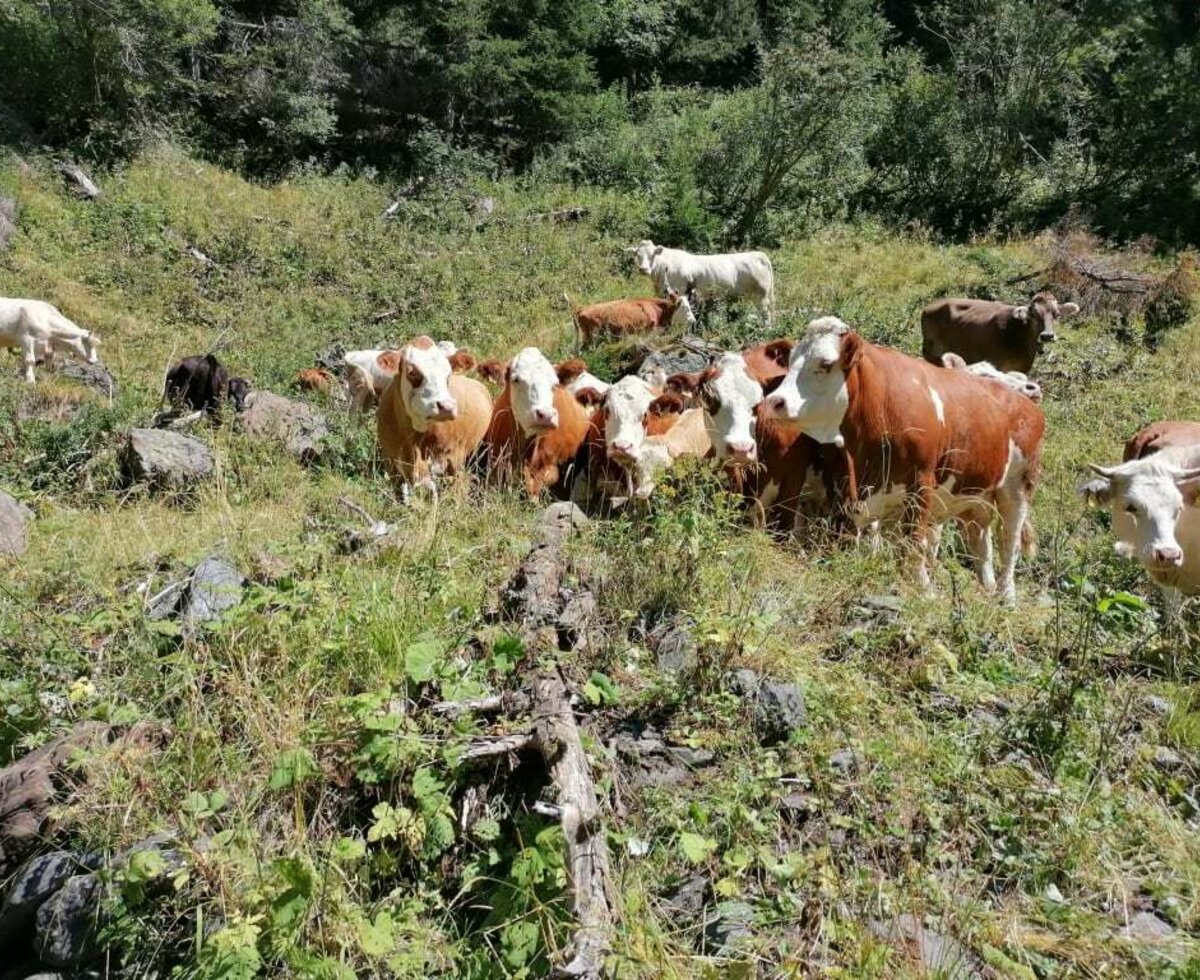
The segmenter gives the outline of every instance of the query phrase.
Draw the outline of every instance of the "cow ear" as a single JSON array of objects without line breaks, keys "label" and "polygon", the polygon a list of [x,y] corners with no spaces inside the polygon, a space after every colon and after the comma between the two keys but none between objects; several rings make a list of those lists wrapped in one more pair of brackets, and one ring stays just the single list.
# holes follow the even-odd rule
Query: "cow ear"
[{"label": "cow ear", "polygon": [[658,256],[662,254],[664,247],[660,245],[655,247],[653,253],[654,256]]},{"label": "cow ear", "polygon": [[377,363],[381,368],[390,373],[395,373],[399,370],[403,355],[403,350],[388,350],[380,353],[377,357]]},{"label": "cow ear", "polygon": [[770,342],[766,347],[765,350],[766,355],[778,365],[785,368],[789,366],[794,346],[794,342],[788,339],[781,339]]},{"label": "cow ear", "polygon": [[573,358],[560,363],[554,368],[560,384],[567,385],[587,371],[587,364],[581,359],[577,358]]},{"label": "cow ear", "polygon": [[858,363],[862,355],[863,341],[860,335],[852,332],[844,335],[842,339],[840,355],[840,365],[844,373],[848,372]]},{"label": "cow ear", "polygon": [[667,393],[660,396],[650,403],[647,410],[649,415],[660,417],[675,414],[681,414],[684,410],[684,405],[682,399],[674,393]]},{"label": "cow ear", "polygon": [[476,367],[477,360],[468,350],[460,349],[448,358],[453,372],[462,374],[470,371]]},{"label": "cow ear", "polygon": [[1095,464],[1088,464],[1089,468],[1097,475],[1105,479],[1110,480],[1117,475],[1117,467],[1106,467]]},{"label": "cow ear", "polygon": [[603,400],[603,395],[596,389],[590,386],[581,389],[575,392],[574,396],[577,402],[587,407],[591,407],[598,406]]},{"label": "cow ear", "polygon": [[968,367],[965,359],[957,353],[949,352],[942,355],[942,366],[948,369],[955,370],[964,370]]},{"label": "cow ear", "polygon": [[1059,319],[1065,319],[1080,313],[1080,308],[1079,304],[1072,302],[1067,302],[1059,305]]},{"label": "cow ear", "polygon": [[1029,306],[1019,306],[1014,308],[1012,315],[1015,320],[1022,322],[1027,321],[1029,312]]},{"label": "cow ear", "polygon": [[1105,506],[1109,503],[1111,496],[1111,480],[1101,477],[1081,483],[1077,489],[1079,494],[1088,505],[1097,506]]},{"label": "cow ear", "polygon": [[635,254],[638,252],[638,246],[630,246],[624,248],[624,253]]},{"label": "cow ear", "polygon": [[504,384],[505,380],[505,365],[498,361],[494,360],[490,360],[477,365],[475,372],[487,381],[498,386]]},{"label": "cow ear", "polygon": [[678,302],[679,298],[679,293],[673,288],[669,287],[667,291],[667,299],[674,302]]},{"label": "cow ear", "polygon": [[697,391],[701,383],[699,371],[694,373],[679,373],[669,376],[666,380],[665,387],[669,391],[692,395]]}]

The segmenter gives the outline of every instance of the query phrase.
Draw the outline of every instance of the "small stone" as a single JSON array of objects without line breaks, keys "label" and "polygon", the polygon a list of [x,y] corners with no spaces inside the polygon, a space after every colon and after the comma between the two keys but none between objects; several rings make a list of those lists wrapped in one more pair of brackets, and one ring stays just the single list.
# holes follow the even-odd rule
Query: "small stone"
[{"label": "small stone", "polygon": [[984,975],[982,965],[974,955],[961,943],[951,936],[943,935],[923,924],[920,919],[910,914],[902,914],[887,922],[872,919],[867,926],[875,937],[919,958],[930,975],[949,980],[973,980]]},{"label": "small stone", "polygon": [[802,730],[806,724],[806,711],[802,692],[798,685],[767,679],[760,684],[754,698],[754,726],[761,744],[770,745],[785,741],[795,732]]},{"label": "small stone", "polygon": [[41,905],[36,914],[35,948],[42,961],[53,967],[72,967],[83,963],[95,955],[94,939],[100,888],[98,879],[94,873],[70,877],[62,887]]},{"label": "small stone", "polygon": [[245,579],[235,568],[215,557],[209,557],[202,560],[192,572],[181,618],[185,625],[192,626],[217,620],[224,612],[241,603]]},{"label": "small stone", "polygon": [[812,801],[807,797],[801,794],[789,794],[781,799],[779,805],[781,817],[787,822],[793,825],[799,825],[806,821],[811,815],[813,811]]},{"label": "small stone", "polygon": [[677,762],[690,768],[697,768],[709,765],[715,760],[715,752],[705,749],[698,749],[682,746],[666,746],[666,752]]},{"label": "small stone", "polygon": [[1157,768],[1166,771],[1176,771],[1183,768],[1186,764],[1182,756],[1174,750],[1166,746],[1158,746],[1154,752],[1152,761]]},{"label": "small stone", "polygon": [[1159,695],[1147,695],[1143,700],[1143,704],[1148,711],[1159,716],[1169,716],[1173,710],[1173,706],[1170,700]]},{"label": "small stone", "polygon": [[1045,898],[1050,901],[1056,904],[1063,904],[1065,900],[1059,888],[1052,882],[1047,885],[1044,891]]},{"label": "small stone", "polygon": [[856,761],[854,753],[848,749],[843,749],[837,751],[831,755],[828,761],[831,769],[838,773],[845,775],[853,772],[856,767]]},{"label": "small stone", "polygon": [[129,483],[144,483],[154,490],[184,493],[193,491],[198,483],[210,478],[215,471],[214,457],[208,447],[197,439],[169,430],[145,429],[132,429],[122,452],[122,467]]},{"label": "small stone", "polygon": [[754,910],[748,903],[736,900],[721,902],[716,909],[716,917],[708,926],[705,932],[706,945],[715,956],[730,958],[738,956],[753,937]]},{"label": "small stone", "polygon": [[16,557],[23,555],[28,547],[28,527],[33,518],[33,514],[29,509],[9,495],[0,490],[0,556],[5,555]]},{"label": "small stone", "polygon": [[710,881],[706,876],[697,875],[686,880],[664,899],[664,906],[673,913],[694,918],[699,917],[703,910],[710,887]]},{"label": "small stone", "polygon": [[306,466],[317,462],[325,451],[329,431],[326,417],[310,406],[264,390],[255,390],[245,397],[245,410],[238,414],[239,424],[246,433],[259,440],[281,443],[296,460]]},{"label": "small stone", "polygon": [[756,672],[746,668],[736,670],[731,679],[729,685],[732,692],[743,697],[752,696],[757,692],[760,684],[760,678]]},{"label": "small stone", "polygon": [[347,351],[343,344],[335,342],[324,348],[315,355],[314,362],[315,366],[339,374],[344,371],[346,366],[344,359]]},{"label": "small stone", "polygon": [[61,377],[78,382],[95,391],[107,398],[115,398],[117,391],[117,384],[115,378],[103,364],[66,360],[57,368],[57,374]]},{"label": "small stone", "polygon": [[661,672],[676,675],[690,671],[695,667],[697,647],[690,622],[669,622],[658,625],[647,634],[647,642],[655,657],[657,667]]},{"label": "small stone", "polygon": [[643,857],[649,853],[651,846],[649,842],[638,838],[629,838],[627,841],[627,849],[629,854],[634,857]]},{"label": "small stone", "polygon": [[1152,912],[1144,911],[1135,914],[1119,932],[1125,938],[1143,942],[1151,942],[1165,939],[1171,937],[1175,931],[1174,927]]},{"label": "small stone", "polygon": [[15,200],[0,194],[0,253],[6,249],[17,228],[18,208]]}]

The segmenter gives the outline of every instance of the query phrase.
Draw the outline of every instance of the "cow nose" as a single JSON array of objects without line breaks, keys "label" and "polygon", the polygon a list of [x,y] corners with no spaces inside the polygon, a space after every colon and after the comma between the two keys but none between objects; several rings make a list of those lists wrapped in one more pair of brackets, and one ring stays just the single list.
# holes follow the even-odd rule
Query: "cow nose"
[{"label": "cow nose", "polygon": [[1183,559],[1183,554],[1181,548],[1174,546],[1160,546],[1154,548],[1153,553],[1154,561],[1156,565],[1165,566],[1177,566],[1181,564]]},{"label": "cow nose", "polygon": [[756,449],[755,443],[751,441],[733,440],[726,440],[726,446],[728,451],[731,456],[738,459],[751,460],[755,459]]},{"label": "cow nose", "polygon": [[1043,331],[1039,336],[1039,340],[1044,343],[1052,342],[1056,340],[1056,333],[1052,331]]},{"label": "cow nose", "polygon": [[552,409],[536,409],[533,414],[536,421],[540,424],[549,426],[553,426],[557,425],[558,419],[558,414],[556,410]]},{"label": "cow nose", "polygon": [[456,401],[449,399],[438,400],[436,404],[439,414],[449,418],[454,418],[457,414],[457,406]]},{"label": "cow nose", "polygon": [[626,441],[617,441],[612,444],[612,454],[617,457],[628,458],[632,458],[633,452],[633,447],[631,443]]}]

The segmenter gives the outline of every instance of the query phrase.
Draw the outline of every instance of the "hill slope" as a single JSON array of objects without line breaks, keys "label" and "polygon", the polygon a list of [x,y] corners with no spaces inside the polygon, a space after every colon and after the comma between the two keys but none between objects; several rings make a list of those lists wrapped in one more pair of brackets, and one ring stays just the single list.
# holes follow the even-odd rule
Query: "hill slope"
[{"label": "hill slope", "polygon": [[[88,718],[166,723],[158,754],[119,753],[96,761],[59,823],[61,838],[79,849],[117,850],[160,830],[176,835],[187,861],[165,892],[118,874],[105,937],[136,976],[177,965],[184,976],[537,976],[570,934],[559,831],[525,806],[537,793],[528,764],[471,767],[458,755],[488,721],[434,718],[421,705],[509,686],[530,665],[489,609],[529,543],[537,510],[513,492],[475,488],[402,508],[372,461],[373,433],[327,405],[340,449],[308,471],[228,427],[200,433],[215,449],[219,476],[184,507],[116,489],[114,451],[120,431],[151,416],[167,364],[223,340],[223,359],[260,386],[285,392],[289,377],[333,341],[355,348],[427,333],[496,357],[534,343],[553,355],[572,351],[563,291],[587,299],[644,293],[620,248],[640,238],[644,213],[636,199],[562,187],[491,186],[492,214],[465,191],[430,195],[383,222],[386,191],[371,181],[315,177],[264,189],[165,148],[106,180],[99,202],[71,201],[42,161],[6,164],[0,188],[20,202],[19,232],[0,261],[0,294],[43,297],[97,332],[121,391],[111,406],[48,374],[30,396],[7,358],[0,379],[0,485],[37,511],[30,547],[0,588],[0,762]],[[715,941],[705,922],[753,919],[739,954],[770,975],[920,976],[888,922],[906,912],[960,941],[1000,976],[1192,975],[1198,954],[1200,853],[1195,831],[1200,719],[1193,638],[1161,631],[1145,576],[1113,556],[1102,516],[1083,513],[1073,490],[1085,462],[1117,460],[1124,437],[1149,419],[1199,416],[1200,324],[1194,318],[1153,353],[1136,341],[1141,326],[1098,314],[1067,326],[1052,359],[1040,364],[1049,423],[1045,477],[1035,508],[1041,555],[1019,571],[1020,604],[1010,613],[979,592],[951,542],[929,597],[901,578],[896,546],[874,552],[821,537],[781,544],[749,529],[702,467],[675,478],[645,517],[601,520],[572,545],[574,575],[595,589],[603,627],[589,648],[562,664],[586,695],[578,707],[608,808],[621,916],[615,958],[621,976],[697,976]],[[874,339],[917,350],[916,309],[935,296],[969,292],[1016,296],[1006,280],[1044,265],[1037,242],[941,246],[868,228],[836,228],[775,250],[782,332],[795,334],[810,317],[835,312]],[[143,598],[207,554],[224,555],[254,580],[246,601],[211,630],[189,637],[146,618]],[[759,747],[727,673],[741,667],[801,685],[807,723],[782,744]],[[714,753],[678,786],[639,786],[612,747],[621,732],[649,722],[672,744]],[[699,650],[681,675],[660,670],[642,629],[659,621],[688,623]],[[337,502],[344,496],[399,528],[388,547],[347,554],[338,544],[357,519]],[[705,913],[672,911],[661,897],[696,874],[707,880]],[[765,335],[738,310],[710,321],[709,334],[732,345]],[[1143,910],[1173,926],[1158,944],[1122,937],[1123,926]],[[585,220],[561,224],[539,216],[572,203],[588,208]],[[605,348],[592,361],[603,374],[621,353]]]}]

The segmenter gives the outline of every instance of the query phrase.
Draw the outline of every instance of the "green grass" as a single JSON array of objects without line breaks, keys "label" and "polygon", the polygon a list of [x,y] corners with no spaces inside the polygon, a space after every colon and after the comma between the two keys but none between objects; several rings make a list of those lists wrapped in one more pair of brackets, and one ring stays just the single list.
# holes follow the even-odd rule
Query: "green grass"
[{"label": "green grass", "polygon": [[[329,409],[343,451],[309,471],[225,428],[209,432],[220,473],[184,507],[120,492],[113,479],[116,434],[152,415],[167,364],[224,338],[224,361],[276,391],[331,340],[361,347],[427,333],[496,357],[534,343],[556,356],[573,350],[563,290],[577,300],[645,293],[621,248],[643,236],[640,201],[586,189],[505,184],[484,189],[498,202],[494,216],[475,218],[458,191],[411,203],[394,223],[381,220],[387,189],[369,181],[321,178],[258,187],[166,147],[105,178],[101,201],[73,202],[43,160],[6,164],[0,186],[22,203],[20,232],[0,261],[0,294],[44,297],[99,334],[121,391],[111,407],[47,375],[30,405],[14,360],[0,360],[0,483],[38,512],[29,552],[0,583],[0,759],[17,755],[86,717],[163,723],[162,749],[152,758],[134,749],[95,761],[63,824],[78,846],[118,849],[161,829],[180,835],[189,871],[149,898],[141,882],[121,880],[110,938],[138,976],[174,966],[181,976],[538,976],[569,934],[558,836],[517,804],[527,774],[465,769],[454,752],[482,723],[436,719],[414,709],[433,689],[446,696],[513,683],[515,651],[485,613],[528,544],[537,511],[514,492],[474,487],[404,509],[371,459],[372,434]],[[1192,976],[1200,950],[1200,849],[1193,828],[1200,728],[1192,688],[1200,665],[1190,636],[1163,633],[1145,576],[1113,555],[1103,516],[1082,511],[1073,491],[1087,461],[1117,460],[1124,438],[1149,419],[1200,416],[1200,321],[1171,332],[1159,352],[1119,341],[1115,317],[1068,324],[1052,359],[1040,364],[1050,430],[1035,514],[1042,551],[1019,571],[1019,607],[1008,612],[980,593],[949,540],[932,598],[898,575],[899,543],[878,551],[818,539],[778,544],[751,530],[698,470],[679,476],[643,518],[602,521],[572,547],[577,573],[594,581],[604,617],[603,643],[564,666],[580,686],[598,670],[618,685],[616,705],[583,706],[600,778],[613,774],[599,741],[620,716],[650,717],[674,740],[717,752],[683,789],[635,791],[617,782],[623,813],[610,821],[622,920],[615,955],[622,976],[739,975],[697,957],[691,932],[657,897],[697,869],[709,874],[720,897],[749,901],[757,918],[748,956],[767,975],[920,976],[918,969],[870,935],[869,920],[909,911],[964,942],[1004,977]],[[812,316],[835,312],[878,340],[917,350],[916,309],[935,295],[987,291],[1013,296],[1005,280],[1040,265],[1035,241],[944,246],[871,228],[835,227],[774,252],[782,332],[795,332]],[[186,640],[145,622],[139,585],[152,592],[181,568],[216,551],[256,579],[248,601],[212,631]],[[746,665],[802,684],[811,718],[804,733],[767,751],[751,744],[742,704],[722,686],[724,671]],[[695,618],[703,668],[682,681],[660,675],[629,629],[650,608]],[[338,542],[356,519],[336,503],[344,495],[400,527],[394,546],[345,555]],[[1180,930],[1162,949],[1118,938],[1123,910],[1153,908]],[[861,596],[895,591],[904,601],[898,618],[863,628],[851,610]],[[766,336],[757,321],[737,309],[710,322],[710,334],[732,345]],[[485,822],[469,833],[454,829],[464,789],[489,785]],[[530,216],[575,202],[590,208],[587,220],[561,226]],[[781,795],[809,796],[812,814],[797,828],[780,816]],[[1152,763],[1157,746],[1178,750],[1186,766],[1167,773]],[[834,772],[828,759],[843,748],[856,754],[853,772]],[[684,833],[712,843],[696,862],[680,846]],[[79,401],[81,416],[66,425],[48,407]],[[217,261],[207,269],[181,251],[186,241]],[[1150,693],[1172,700],[1166,717],[1145,706]],[[651,843],[646,857],[631,856],[629,836]],[[48,411],[52,421],[25,420],[21,406]],[[1104,602],[1125,590],[1148,604]]]}]

